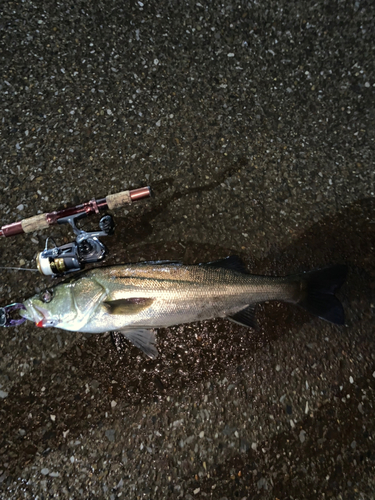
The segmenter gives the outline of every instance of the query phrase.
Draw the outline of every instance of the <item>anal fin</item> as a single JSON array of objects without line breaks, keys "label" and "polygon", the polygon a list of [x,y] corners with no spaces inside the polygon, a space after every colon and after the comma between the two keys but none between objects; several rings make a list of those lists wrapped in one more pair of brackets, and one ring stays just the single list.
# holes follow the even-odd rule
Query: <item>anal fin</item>
[{"label": "anal fin", "polygon": [[255,305],[251,305],[233,315],[228,317],[231,321],[235,322],[243,326],[250,327],[257,330],[259,329],[258,323],[257,323],[255,315]]},{"label": "anal fin", "polygon": [[152,359],[155,359],[159,354],[155,344],[156,344],[156,338],[155,333],[151,330],[141,328],[137,329],[118,331],[112,333],[112,339],[114,342],[116,347],[120,352],[124,347],[123,342],[124,337],[130,341],[134,345],[143,351],[146,355]]}]

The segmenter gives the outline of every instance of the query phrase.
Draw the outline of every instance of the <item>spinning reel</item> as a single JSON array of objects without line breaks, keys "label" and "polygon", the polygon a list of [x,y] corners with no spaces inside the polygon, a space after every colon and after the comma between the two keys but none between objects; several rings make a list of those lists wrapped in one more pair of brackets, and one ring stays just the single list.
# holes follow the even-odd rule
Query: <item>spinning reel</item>
[{"label": "spinning reel", "polygon": [[101,218],[99,222],[100,231],[87,232],[77,228],[75,221],[80,218],[85,217],[86,214],[78,214],[58,219],[58,224],[70,223],[76,236],[76,241],[64,245],[48,248],[48,242],[50,238],[47,238],[45,249],[37,255],[36,259],[38,270],[44,275],[60,276],[65,274],[83,269],[86,263],[91,263],[103,260],[107,253],[106,247],[98,238],[105,236],[112,235],[114,231],[114,222],[111,215],[106,215]]}]

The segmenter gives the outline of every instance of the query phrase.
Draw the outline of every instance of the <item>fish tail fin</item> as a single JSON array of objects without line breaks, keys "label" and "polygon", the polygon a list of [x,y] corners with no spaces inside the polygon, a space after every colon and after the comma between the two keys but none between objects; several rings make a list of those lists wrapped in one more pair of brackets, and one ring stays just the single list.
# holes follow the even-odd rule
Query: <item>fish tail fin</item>
[{"label": "fish tail fin", "polygon": [[343,307],[340,301],[335,297],[335,293],[342,285],[345,281],[348,269],[346,265],[335,265],[330,267],[306,273],[300,276],[303,293],[302,298],[298,301],[298,305],[320,318],[332,323],[339,325],[343,325],[345,321],[345,317]]}]

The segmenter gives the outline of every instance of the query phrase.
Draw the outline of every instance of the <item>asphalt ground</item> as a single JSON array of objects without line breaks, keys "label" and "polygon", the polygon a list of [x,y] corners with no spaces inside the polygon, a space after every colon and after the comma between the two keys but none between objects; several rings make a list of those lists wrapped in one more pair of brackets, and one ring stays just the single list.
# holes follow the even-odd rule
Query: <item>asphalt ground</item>
[{"label": "asphalt ground", "polygon": [[[129,1],[51,2],[2,2],[0,17],[0,158],[0,225],[127,189],[151,185],[154,197],[115,212],[116,233],[105,241],[110,253],[107,264],[178,258],[188,265],[238,254],[254,274],[284,275],[345,262],[349,267],[348,279],[339,294],[347,316],[344,327],[333,326],[295,307],[279,303],[263,304],[256,310],[260,329],[256,332],[222,319],[177,326],[157,332],[160,357],[152,362],[131,345],[120,357],[108,334],[92,336],[36,327],[31,323],[1,331],[0,350],[0,498],[145,499],[205,498],[220,499],[366,499],[375,498],[375,440],[374,256],[375,4],[369,1],[317,1],[207,2]],[[70,228],[60,227],[30,235],[0,239],[1,265],[35,268],[35,256],[50,235],[61,245],[74,238]],[[50,279],[31,272],[1,271],[1,306],[24,299],[52,284]],[[97,228],[97,216],[84,222],[86,228]]]}]

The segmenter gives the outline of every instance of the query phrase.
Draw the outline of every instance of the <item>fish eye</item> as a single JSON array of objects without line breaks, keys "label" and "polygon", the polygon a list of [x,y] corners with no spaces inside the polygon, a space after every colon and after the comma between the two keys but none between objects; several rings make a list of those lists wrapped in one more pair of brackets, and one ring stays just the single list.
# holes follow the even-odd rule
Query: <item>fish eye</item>
[{"label": "fish eye", "polygon": [[49,303],[52,299],[53,297],[53,293],[52,291],[48,289],[41,293],[40,297],[41,301],[45,303]]}]

